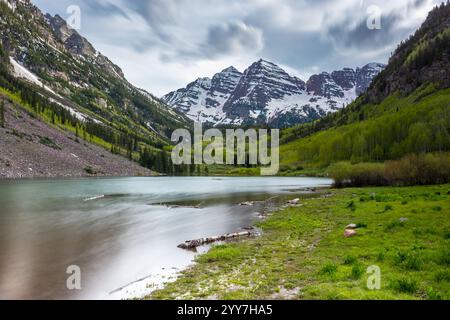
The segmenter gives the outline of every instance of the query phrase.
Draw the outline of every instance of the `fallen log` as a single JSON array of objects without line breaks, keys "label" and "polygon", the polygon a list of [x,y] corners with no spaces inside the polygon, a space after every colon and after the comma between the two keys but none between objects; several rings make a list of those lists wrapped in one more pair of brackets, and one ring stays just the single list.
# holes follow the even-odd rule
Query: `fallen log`
[{"label": "fallen log", "polygon": [[224,235],[204,238],[193,240],[186,241],[178,246],[178,248],[185,249],[194,249],[200,246],[213,243],[216,242],[228,240],[237,238],[242,237],[249,237],[254,235],[254,233],[250,231],[244,231],[242,232],[232,233]]}]

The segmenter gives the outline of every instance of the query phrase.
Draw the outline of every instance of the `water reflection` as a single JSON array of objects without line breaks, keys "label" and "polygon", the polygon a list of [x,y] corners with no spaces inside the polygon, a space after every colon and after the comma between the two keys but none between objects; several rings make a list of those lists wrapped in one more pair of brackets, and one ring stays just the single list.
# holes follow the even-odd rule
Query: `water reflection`
[{"label": "water reflection", "polygon": [[[256,200],[266,198],[270,195],[283,193],[303,187],[327,186],[331,181],[323,179],[297,178],[226,178],[222,179],[202,178],[122,178],[116,179],[10,181],[0,183],[0,299],[109,299],[112,291],[136,280],[147,276],[165,273],[169,270],[186,267],[192,260],[194,253],[177,249],[178,244],[186,240],[232,232],[252,223],[257,217],[257,208],[239,206],[235,204],[250,199]],[[70,291],[66,289],[66,268],[71,265],[80,265],[82,273],[82,291]]]}]

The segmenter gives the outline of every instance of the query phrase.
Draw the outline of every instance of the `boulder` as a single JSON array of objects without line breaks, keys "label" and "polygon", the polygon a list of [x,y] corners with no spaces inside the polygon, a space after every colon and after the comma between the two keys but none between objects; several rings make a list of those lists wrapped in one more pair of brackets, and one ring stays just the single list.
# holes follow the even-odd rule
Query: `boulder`
[{"label": "boulder", "polygon": [[291,205],[296,205],[300,203],[300,199],[298,198],[288,201],[288,204]]},{"label": "boulder", "polygon": [[347,238],[352,237],[358,234],[357,233],[355,230],[351,229],[346,229],[344,233],[344,236]]}]

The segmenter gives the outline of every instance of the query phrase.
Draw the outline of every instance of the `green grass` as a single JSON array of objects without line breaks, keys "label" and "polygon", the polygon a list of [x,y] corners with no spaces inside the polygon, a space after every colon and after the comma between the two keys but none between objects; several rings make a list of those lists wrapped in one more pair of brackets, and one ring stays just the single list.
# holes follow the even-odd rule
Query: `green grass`
[{"label": "green grass", "polygon": [[[264,231],[261,237],[240,242],[215,246],[207,253],[198,257],[196,264],[184,272],[176,282],[168,284],[164,289],[155,292],[147,299],[203,299],[207,298],[232,299],[265,299],[269,298],[316,299],[450,299],[450,241],[449,237],[450,217],[450,185],[395,188],[390,187],[331,190],[333,196],[322,196],[330,190],[325,190],[315,198],[303,199],[301,207],[284,209],[275,213],[258,226]],[[369,266],[378,266],[381,271],[381,290],[369,290],[367,286]],[[349,238],[343,236],[345,226],[351,223],[360,225],[357,236]]]},{"label": "green grass", "polygon": [[207,255],[200,256],[198,260],[200,262],[206,262],[208,263],[218,261],[230,261],[239,256],[240,252],[237,248],[232,247],[224,245],[217,245],[214,250]]}]

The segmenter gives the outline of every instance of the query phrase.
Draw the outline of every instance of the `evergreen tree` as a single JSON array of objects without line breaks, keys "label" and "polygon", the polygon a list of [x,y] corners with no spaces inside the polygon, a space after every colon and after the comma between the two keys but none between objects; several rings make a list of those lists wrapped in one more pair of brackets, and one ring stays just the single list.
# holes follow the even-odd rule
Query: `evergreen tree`
[{"label": "evergreen tree", "polygon": [[0,104],[0,126],[4,128],[6,126],[5,117],[5,101],[3,98]]}]

